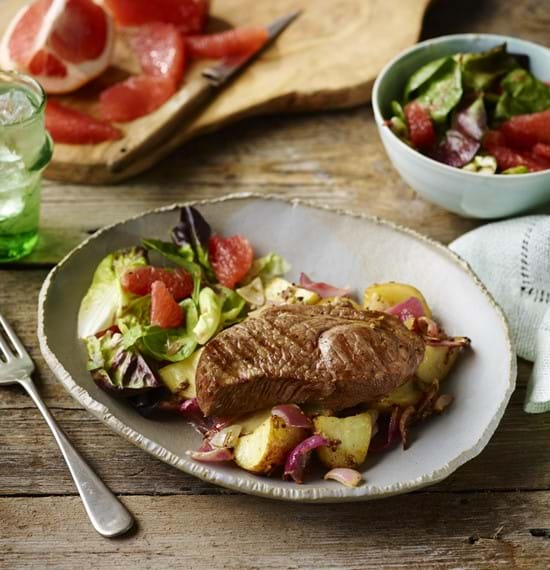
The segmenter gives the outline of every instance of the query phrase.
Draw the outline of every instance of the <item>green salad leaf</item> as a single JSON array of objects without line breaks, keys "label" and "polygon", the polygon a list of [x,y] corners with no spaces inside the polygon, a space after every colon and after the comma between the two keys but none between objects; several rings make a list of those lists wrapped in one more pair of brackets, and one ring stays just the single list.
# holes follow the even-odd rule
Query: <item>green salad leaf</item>
[{"label": "green salad leaf", "polygon": [[211,287],[205,287],[200,291],[199,298],[199,316],[198,321],[193,330],[196,340],[200,344],[205,344],[217,331],[221,324],[222,308],[222,300]]},{"label": "green salad leaf", "polygon": [[246,276],[242,279],[241,283],[245,285],[249,283],[257,277],[260,277],[264,283],[274,277],[280,276],[290,271],[291,266],[285,258],[273,252],[271,252],[266,255],[253,261],[252,265]]},{"label": "green salad leaf", "polygon": [[160,361],[178,362],[185,359],[191,355],[197,346],[197,340],[193,331],[198,321],[198,312],[195,304],[191,299],[187,299],[179,303],[185,314],[185,327],[174,329],[165,329],[155,326],[140,327],[139,336],[136,330],[139,325],[130,328],[124,335],[129,341],[133,340],[140,351]]},{"label": "green salad leaf", "polygon": [[145,249],[135,247],[124,250],[115,251],[104,258],[97,267],[93,276],[91,285],[81,303],[78,316],[78,337],[83,338],[93,335],[110,327],[114,324],[117,317],[135,296],[125,291],[121,286],[120,278],[125,271],[148,265]]},{"label": "green salad leaf", "polygon": [[238,293],[233,290],[220,285],[217,288],[222,303],[220,324],[224,328],[241,321],[246,317],[246,301]]},{"label": "green salad leaf", "polygon": [[515,57],[506,51],[506,44],[502,44],[484,52],[460,54],[459,58],[462,69],[464,88],[476,91],[486,91],[493,86],[496,80],[512,70],[519,67],[519,63]]},{"label": "green salad leaf", "polygon": [[460,65],[455,59],[450,57],[445,59],[430,76],[427,80],[423,82],[419,88],[415,90],[418,94],[414,99],[423,105],[428,111],[432,119],[436,122],[440,123],[446,120],[449,114],[457,105],[460,101],[463,93],[462,86],[462,79]]},{"label": "green salad leaf", "polygon": [[[414,98],[415,92],[432,80],[434,77],[452,58],[448,57],[443,57],[436,60],[432,61],[418,69],[416,72],[411,75],[405,87],[404,94],[404,100],[408,101]],[[394,114],[398,116],[394,109]]]},{"label": "green salad leaf", "polygon": [[85,343],[88,355],[87,367],[96,383],[105,390],[120,396],[127,396],[140,393],[144,391],[162,386],[162,384],[149,364],[137,349],[124,347],[123,336],[117,332],[108,331],[99,338],[95,336],[90,336],[85,339]]},{"label": "green salad leaf", "polygon": [[495,110],[495,118],[501,120],[505,120],[515,115],[532,113],[543,111],[550,108],[550,86],[539,80],[526,70],[520,68],[512,71],[505,76],[501,82],[502,92],[497,102]]}]

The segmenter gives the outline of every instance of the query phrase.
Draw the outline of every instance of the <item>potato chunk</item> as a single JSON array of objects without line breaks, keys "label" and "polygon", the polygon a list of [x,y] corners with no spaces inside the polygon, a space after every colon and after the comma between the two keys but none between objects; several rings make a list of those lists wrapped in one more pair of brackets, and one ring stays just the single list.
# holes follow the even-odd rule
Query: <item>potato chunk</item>
[{"label": "potato chunk", "polygon": [[319,459],[327,468],[337,468],[342,467],[355,468],[359,466],[365,461],[370,443],[376,412],[365,412],[360,414],[343,418],[320,416],[314,418],[314,426],[316,431],[330,440],[335,440],[339,442],[334,448],[322,447],[316,450]]},{"label": "potato chunk", "polygon": [[462,350],[461,346],[454,347],[442,346],[431,346],[427,345],[425,349],[424,357],[416,372],[416,377],[421,384],[427,386],[431,385],[436,381],[440,382],[446,377],[456,361],[458,356]]},{"label": "potato chunk", "polygon": [[165,366],[159,370],[159,374],[163,383],[173,393],[183,398],[192,398],[196,397],[195,373],[201,353],[203,349],[201,348],[184,360]]},{"label": "potato chunk", "polygon": [[300,428],[286,427],[282,419],[271,415],[251,433],[240,437],[235,448],[235,462],[242,468],[253,473],[268,474],[276,467],[283,464],[288,453],[302,440],[306,437],[307,431]]},{"label": "potato chunk", "polygon": [[389,283],[375,284],[370,286],[365,290],[364,295],[363,305],[365,309],[383,311],[390,307],[398,304],[412,297],[417,298],[421,303],[427,316],[431,318],[432,314],[426,300],[420,291],[412,285],[394,282],[387,282]]},{"label": "potato chunk", "polygon": [[410,406],[414,406],[419,402],[422,397],[423,393],[416,385],[414,380],[410,380],[396,389],[388,395],[373,403],[373,405],[377,410],[384,411],[389,410],[396,405],[404,409]]},{"label": "potato chunk", "polygon": [[320,301],[320,296],[316,293],[297,286],[284,279],[279,277],[275,277],[266,284],[264,292],[266,301],[277,304],[297,304],[314,305]]}]

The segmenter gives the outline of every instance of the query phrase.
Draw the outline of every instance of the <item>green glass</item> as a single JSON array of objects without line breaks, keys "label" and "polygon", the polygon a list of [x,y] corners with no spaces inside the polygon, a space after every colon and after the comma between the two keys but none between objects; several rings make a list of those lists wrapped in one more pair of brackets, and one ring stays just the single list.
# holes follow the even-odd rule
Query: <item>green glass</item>
[{"label": "green glass", "polygon": [[13,72],[0,71],[0,262],[11,261],[29,254],[37,243],[40,207],[41,180],[42,172],[51,159],[53,146],[44,124],[45,93],[39,84],[30,77]]}]

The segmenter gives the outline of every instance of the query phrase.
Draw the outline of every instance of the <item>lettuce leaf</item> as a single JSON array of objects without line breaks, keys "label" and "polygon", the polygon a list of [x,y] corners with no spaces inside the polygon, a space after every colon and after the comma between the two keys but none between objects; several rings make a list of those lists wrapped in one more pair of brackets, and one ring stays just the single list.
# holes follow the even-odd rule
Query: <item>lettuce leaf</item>
[{"label": "lettuce leaf", "polygon": [[108,331],[99,338],[92,336],[86,338],[85,343],[88,355],[87,367],[98,386],[114,395],[126,397],[162,386],[162,382],[158,379],[156,374],[142,355],[135,348],[125,348],[122,335],[118,332]]},{"label": "lettuce leaf", "polygon": [[260,277],[264,283],[274,277],[281,276],[290,271],[291,266],[285,258],[273,252],[271,252],[266,255],[253,261],[251,268],[241,282],[244,285],[249,284],[255,277]]},{"label": "lettuce leaf", "polygon": [[210,225],[208,223],[198,210],[188,205],[180,210],[180,222],[172,229],[172,239],[175,244],[180,247],[191,247],[195,254],[198,262],[205,270],[209,279],[214,281],[214,274],[209,259],[209,241],[212,233]]},{"label": "lettuce leaf", "polygon": [[462,76],[459,63],[454,58],[446,58],[446,60],[422,87],[418,91],[418,95],[415,99],[425,107],[429,112],[431,117],[437,124],[445,121],[452,110],[457,106],[461,99],[463,94],[462,83]]},{"label": "lettuce leaf", "polygon": [[220,324],[222,328],[224,328],[241,321],[245,318],[247,313],[245,300],[233,290],[219,285],[217,288],[222,303]]},{"label": "lettuce leaf", "polygon": [[197,343],[193,330],[198,320],[198,313],[195,303],[190,299],[186,299],[180,303],[185,313],[185,327],[174,329],[165,329],[155,326],[145,326],[139,323],[134,323],[123,331],[124,345],[130,347],[135,347],[144,354],[153,358],[158,361],[178,362],[187,358],[195,350]]},{"label": "lettuce leaf", "polygon": [[199,307],[200,315],[197,323],[193,329],[193,332],[198,343],[203,345],[216,333],[221,324],[222,308],[222,301],[212,288],[206,287],[200,291],[199,298]]},{"label": "lettuce leaf", "polygon": [[124,250],[120,250],[106,256],[99,264],[94,273],[90,287],[82,300],[79,311],[77,329],[79,338],[85,338],[107,329],[113,325],[117,317],[135,296],[125,291],[121,286],[120,278],[125,271],[147,265],[148,261],[144,248],[134,247]]},{"label": "lettuce leaf", "polygon": [[[416,91],[427,84],[452,58],[448,57],[443,57],[436,60],[432,61],[418,69],[416,72],[411,75],[405,87],[404,94],[404,100],[407,101],[411,100]],[[394,114],[398,116],[394,110]]]},{"label": "lettuce leaf", "polygon": [[535,77],[525,69],[515,69],[506,75],[501,83],[502,92],[497,102],[495,110],[495,118],[501,120],[505,120],[519,114],[525,114],[543,111],[550,108],[550,87]]},{"label": "lettuce leaf", "polygon": [[462,68],[463,81],[465,88],[477,92],[486,91],[492,87],[496,80],[512,70],[519,67],[518,59],[506,51],[506,44],[502,44],[484,52],[460,54],[459,58]]}]

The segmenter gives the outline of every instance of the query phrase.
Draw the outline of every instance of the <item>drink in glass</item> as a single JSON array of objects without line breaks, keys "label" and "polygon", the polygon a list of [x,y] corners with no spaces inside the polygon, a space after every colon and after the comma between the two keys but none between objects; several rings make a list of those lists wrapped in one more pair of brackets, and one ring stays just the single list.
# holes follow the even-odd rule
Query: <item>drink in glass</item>
[{"label": "drink in glass", "polygon": [[44,124],[45,95],[40,85],[30,77],[13,72],[0,71],[0,262],[14,260],[24,256],[31,252],[37,242],[40,204],[41,176],[52,155],[52,143]]}]

